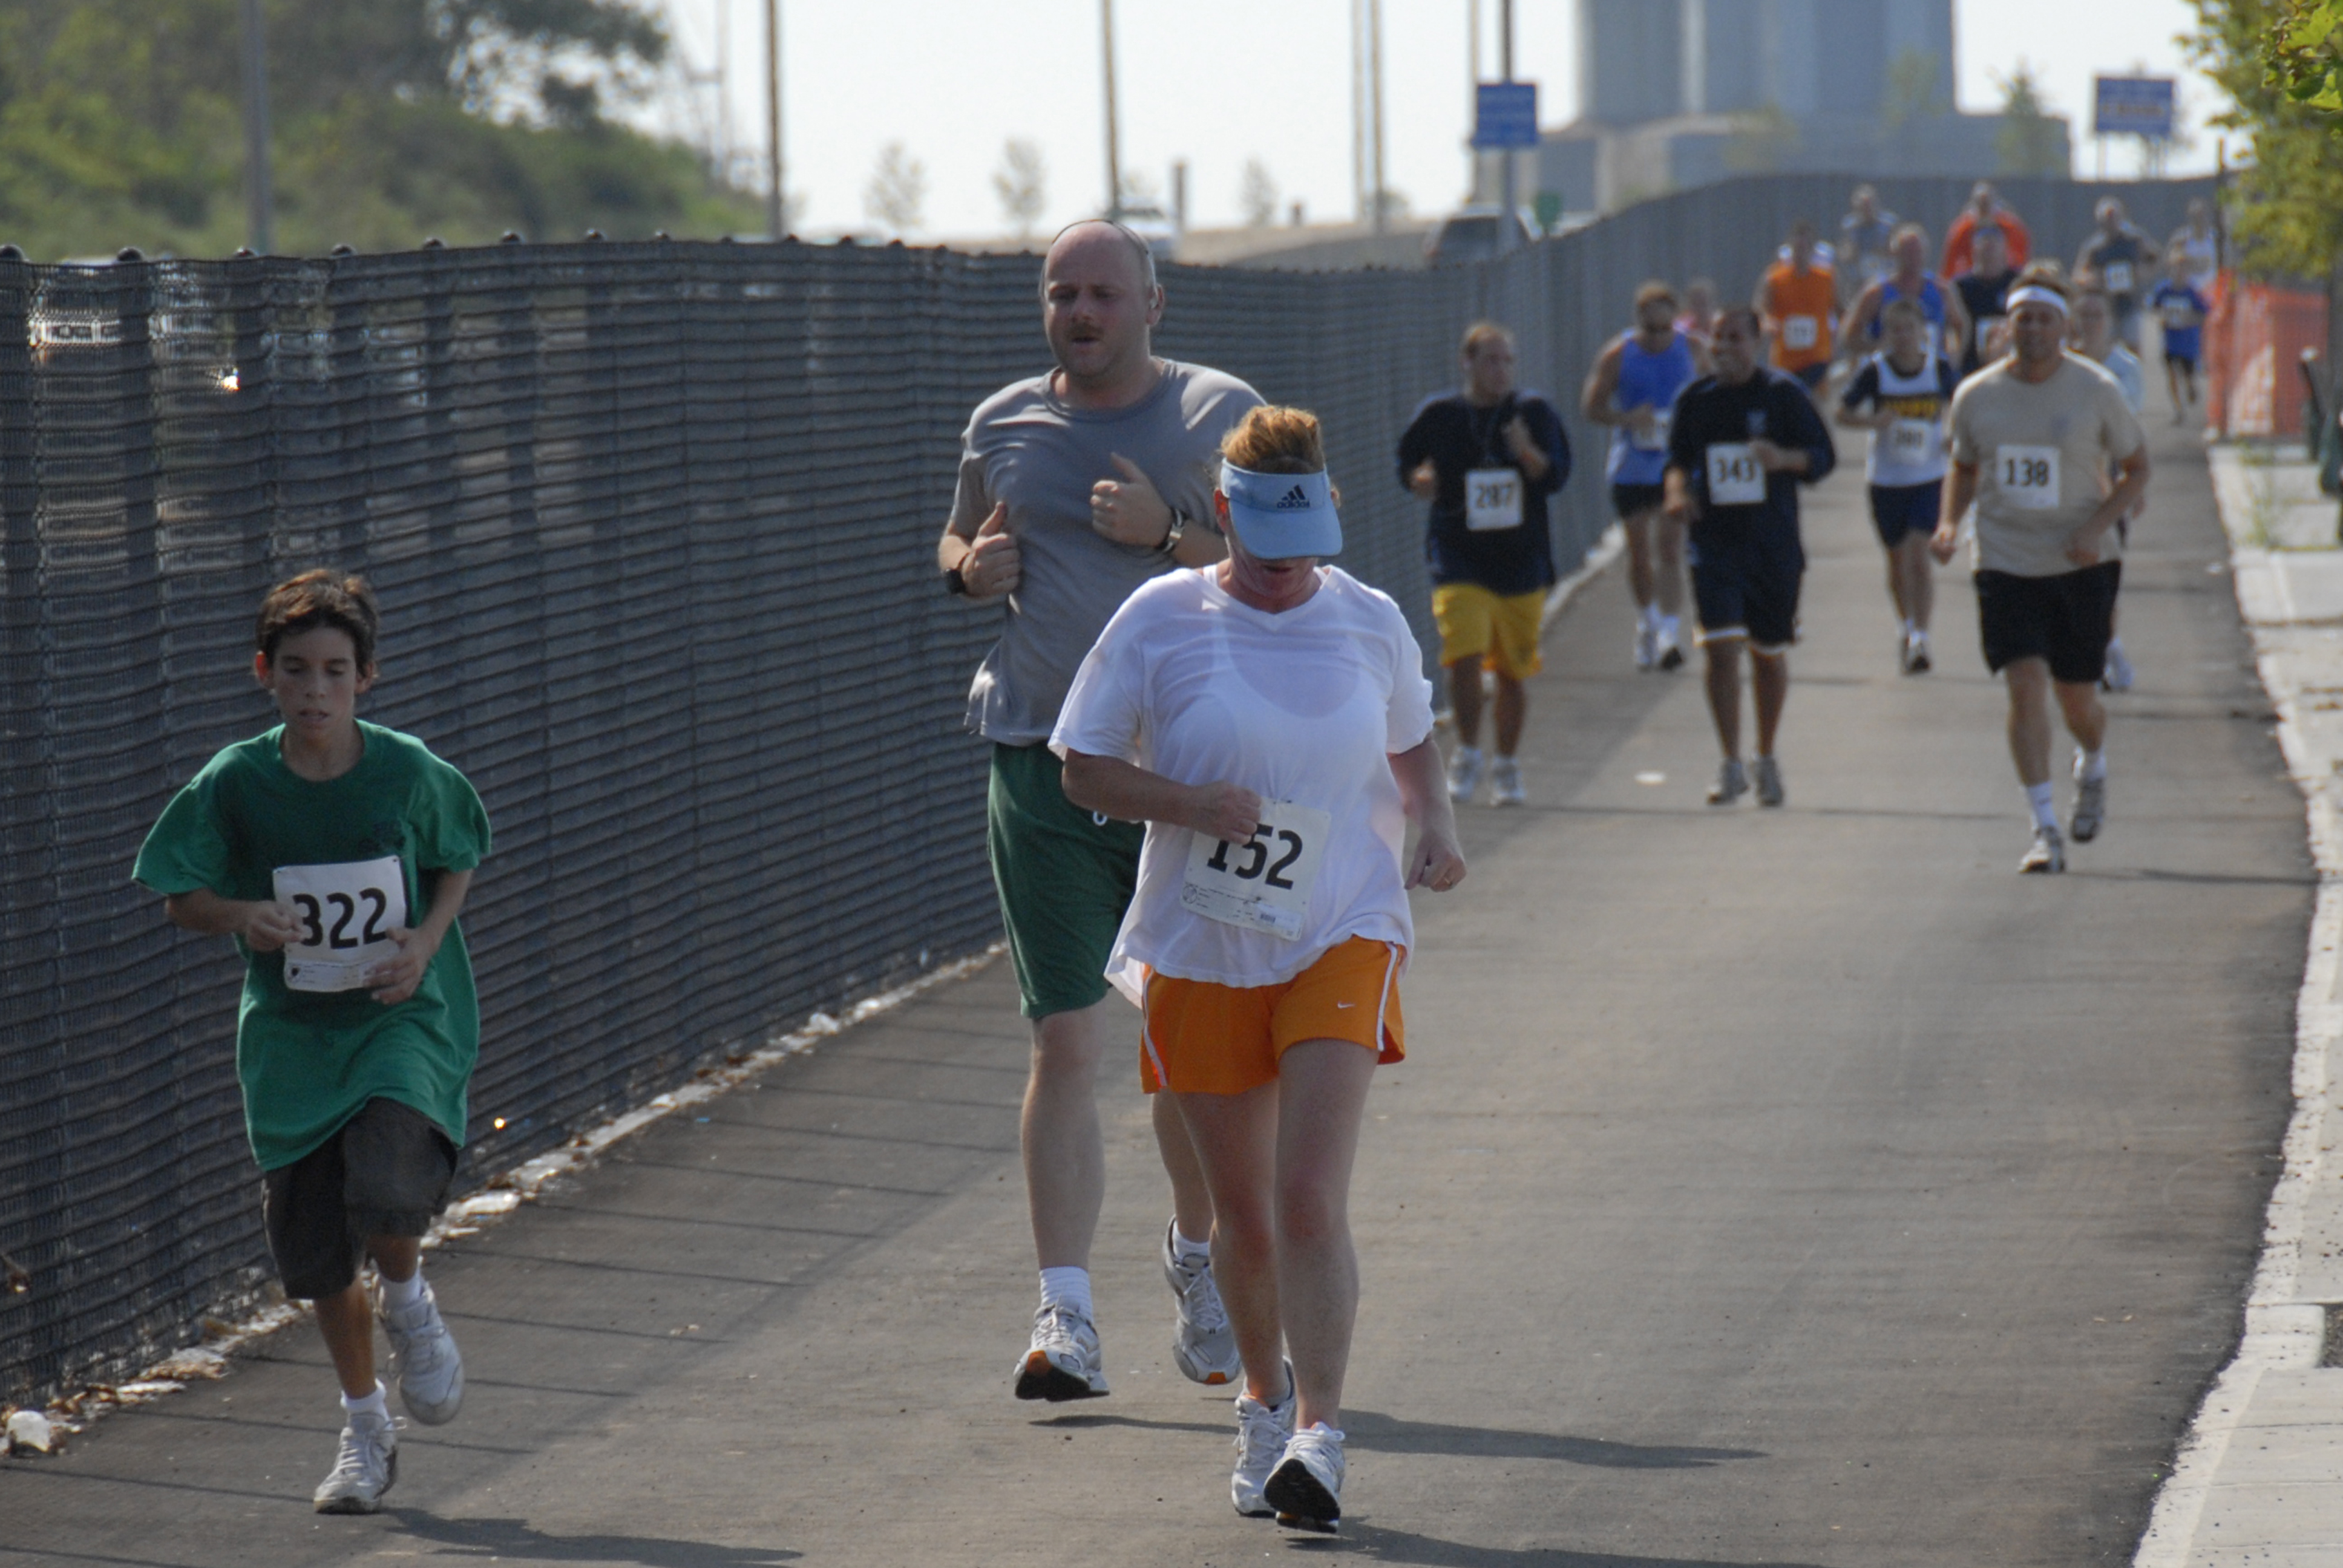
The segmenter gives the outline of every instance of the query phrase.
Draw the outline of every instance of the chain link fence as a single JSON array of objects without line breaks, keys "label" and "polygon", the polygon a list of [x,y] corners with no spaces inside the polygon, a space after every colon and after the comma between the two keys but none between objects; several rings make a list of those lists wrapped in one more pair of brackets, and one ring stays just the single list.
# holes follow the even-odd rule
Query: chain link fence
[{"label": "chain link fence", "polygon": [[[960,730],[964,689],[997,620],[940,593],[932,558],[968,411],[1001,383],[1043,368],[1034,257],[850,246],[588,244],[360,256],[43,266],[0,261],[0,1246],[30,1273],[29,1290],[0,1296],[0,1398],[20,1401],[145,1365],[186,1341],[197,1314],[259,1290],[266,1257],[232,1060],[236,979],[227,943],[177,933],[127,877],[137,845],[172,791],[220,747],[275,721],[248,676],[251,613],[269,583],[321,562],[367,574],[385,606],[382,674],[368,716],[421,737],[474,779],[498,835],[467,912],[485,1018],[465,1174],[476,1181],[784,1029],[992,941],[999,926],[982,847],[983,750]],[[1519,331],[1523,377],[1564,404],[1643,276],[1706,272],[1744,292],[1792,215],[1835,213],[1846,182],[1779,177],[1669,198],[1491,265],[1434,271],[1299,274],[1172,268],[1160,352],[1221,367],[1325,418],[1356,574],[1394,594],[1430,648],[1420,508],[1398,487],[1393,444],[1416,402],[1450,381],[1463,327],[1488,316]],[[1557,508],[1557,559],[1576,564],[1605,526],[1598,443],[1572,413],[1579,472]],[[2071,252],[2082,231],[2065,215],[2036,230]],[[2088,210],[2083,187],[2054,187],[2058,214]]]}]

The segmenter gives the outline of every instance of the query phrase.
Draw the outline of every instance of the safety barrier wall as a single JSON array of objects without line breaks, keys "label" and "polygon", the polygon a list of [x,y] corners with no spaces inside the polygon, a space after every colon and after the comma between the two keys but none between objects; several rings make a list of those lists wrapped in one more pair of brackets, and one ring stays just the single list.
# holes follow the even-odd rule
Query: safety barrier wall
[{"label": "safety barrier wall", "polygon": [[[931,556],[967,413],[990,390],[1041,367],[1034,258],[845,246],[598,244],[356,256],[0,268],[0,1247],[31,1273],[28,1292],[0,1295],[0,1399],[20,1400],[145,1364],[186,1341],[197,1313],[259,1289],[264,1251],[231,1056],[236,969],[226,943],[176,933],[127,875],[138,842],[171,792],[217,749],[273,721],[247,673],[252,608],[271,580],[318,562],[367,573],[386,608],[381,680],[366,711],[426,739],[481,789],[498,835],[467,913],[486,1025],[465,1178],[473,1182],[801,1020],[990,942],[998,923],[982,849],[983,750],[960,731],[963,689],[998,618],[940,593]],[[1644,276],[1760,267],[1788,211],[1832,212],[1845,183],[1761,180],[1664,202],[1474,268],[1312,275],[1171,268],[1161,352],[1222,367],[1326,418],[1356,574],[1392,591],[1430,644],[1420,508],[1398,487],[1392,447],[1416,401],[1451,378],[1460,329],[1490,316],[1520,330],[1524,379],[1569,396]],[[1598,446],[1573,414],[1579,472],[1556,516],[1557,556],[1574,565],[1604,526]]]},{"label": "safety barrier wall", "polygon": [[2203,336],[2208,425],[2227,437],[2300,438],[2308,393],[2299,368],[2306,356],[2323,354],[2328,339],[2328,303],[2324,294],[2314,289],[2243,280],[2225,273]]}]

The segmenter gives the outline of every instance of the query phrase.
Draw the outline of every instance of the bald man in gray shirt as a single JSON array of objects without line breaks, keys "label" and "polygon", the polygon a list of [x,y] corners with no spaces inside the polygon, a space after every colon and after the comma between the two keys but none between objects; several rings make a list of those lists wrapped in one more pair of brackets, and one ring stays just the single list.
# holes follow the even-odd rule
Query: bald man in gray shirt
[{"label": "bald man in gray shirt", "polygon": [[[1060,761],[1045,745],[1079,664],[1131,590],[1162,571],[1213,564],[1224,548],[1211,522],[1221,439],[1262,397],[1242,382],[1216,371],[1154,357],[1150,340],[1164,303],[1146,243],[1120,225],[1097,220],[1071,226],[1053,244],[1042,267],[1043,324],[1056,368],[1004,388],[977,407],[965,435],[953,506],[937,554],[948,590],[998,609],[1002,632],[970,687],[969,727],[992,742],[987,842],[1033,1050],[1021,1125],[1029,1206],[1041,1273],[1041,1304],[1013,1383],[1018,1398],[1065,1401],[1108,1393],[1087,1269],[1103,1194],[1103,1151],[1094,1087],[1114,1008],[1104,970],[1135,884],[1143,826],[1095,817],[1065,800]],[[1179,1304],[1173,1358],[1186,1377],[1210,1385],[1232,1382],[1241,1364],[1210,1269],[1212,1204],[1172,1097],[1156,1095],[1152,1120],[1175,1201],[1161,1259]]]}]

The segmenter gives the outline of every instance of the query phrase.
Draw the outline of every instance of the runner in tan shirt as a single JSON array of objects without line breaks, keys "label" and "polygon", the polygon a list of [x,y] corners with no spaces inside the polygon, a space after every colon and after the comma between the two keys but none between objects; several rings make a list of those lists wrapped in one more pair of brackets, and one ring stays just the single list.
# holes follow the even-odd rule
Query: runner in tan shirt
[{"label": "runner in tan shirt", "polygon": [[2106,712],[2097,696],[2121,570],[2116,524],[2143,496],[2150,471],[2143,431],[2112,376],[2065,347],[2068,298],[2055,274],[2029,269],[2008,297],[2014,354],[1972,377],[1956,394],[1951,408],[1952,465],[1931,549],[1940,562],[1951,561],[1964,515],[1976,504],[1975,568],[1985,659],[2006,678],[2009,694],[2008,743],[2033,815],[2036,832],[2019,870],[2043,874],[2065,869],[2064,843],[2055,814],[2049,699],[2053,694],[2077,747],[2072,836],[2079,843],[2097,837],[2106,813]]}]

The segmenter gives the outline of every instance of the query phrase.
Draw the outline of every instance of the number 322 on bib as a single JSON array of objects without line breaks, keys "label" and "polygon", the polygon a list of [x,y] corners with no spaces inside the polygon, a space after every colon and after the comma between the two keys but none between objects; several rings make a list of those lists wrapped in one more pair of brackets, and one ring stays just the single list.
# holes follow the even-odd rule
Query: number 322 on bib
[{"label": "number 322 on bib", "polygon": [[289,990],[310,992],[341,991],[364,988],[372,967],[396,956],[400,949],[388,931],[407,924],[407,910],[400,860],[395,855],[369,861],[277,868],[274,872],[275,900],[293,908],[303,927],[299,940],[285,948],[285,984]]},{"label": "number 322 on bib", "polygon": [[1289,941],[1301,939],[1331,819],[1328,812],[1284,801],[1264,802],[1255,834],[1239,843],[1194,834],[1180,900],[1187,910],[1242,929],[1266,931]]}]

